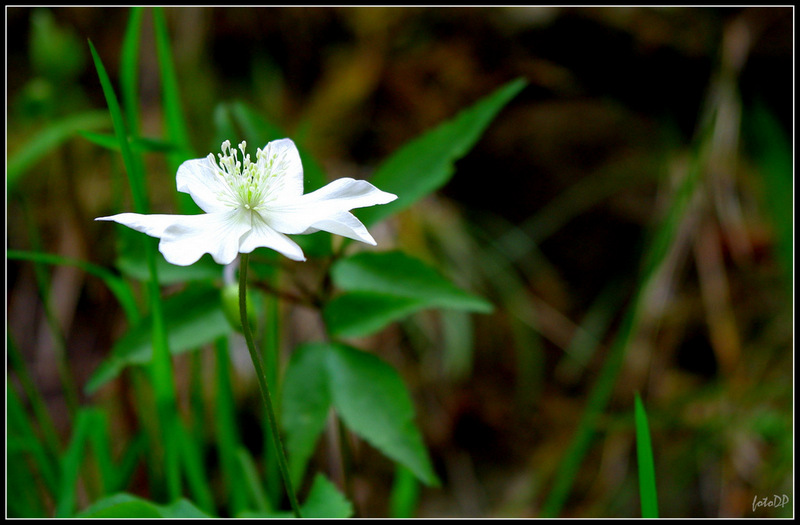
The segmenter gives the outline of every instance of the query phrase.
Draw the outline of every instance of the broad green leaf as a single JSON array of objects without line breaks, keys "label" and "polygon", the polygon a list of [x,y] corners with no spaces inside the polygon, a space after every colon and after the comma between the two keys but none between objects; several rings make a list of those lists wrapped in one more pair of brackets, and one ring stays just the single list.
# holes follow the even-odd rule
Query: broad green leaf
[{"label": "broad green leaf", "polygon": [[6,169],[7,189],[13,188],[21,175],[31,168],[46,155],[82,130],[107,128],[111,122],[107,113],[103,111],[90,111],[64,117],[48,125],[15,151],[9,155]]},{"label": "broad green leaf", "polygon": [[[353,505],[338,490],[331,482],[321,474],[317,474],[305,502],[300,507],[301,518],[316,518],[339,519],[353,517]],[[244,511],[235,517],[242,519],[276,518],[287,519],[295,517],[291,512],[281,511]]]},{"label": "broad green leaf", "polygon": [[326,304],[323,313],[325,322],[331,334],[340,337],[359,337],[369,335],[426,307],[425,301],[419,299],[371,292],[350,292],[337,297]]},{"label": "broad green leaf", "polygon": [[314,343],[301,346],[294,353],[287,369],[283,394],[283,425],[286,432],[292,478],[299,480],[325,423],[330,406],[336,409],[347,427],[370,443],[390,458],[409,469],[415,476],[428,485],[435,485],[439,483],[431,465],[419,431],[414,423],[414,411],[410,396],[400,377],[393,368],[375,356],[348,346],[334,343]]},{"label": "broad green leaf", "polygon": [[303,518],[327,518],[331,519],[352,517],[353,513],[353,506],[337,488],[326,478],[322,474],[317,474],[315,478],[307,498],[301,508],[301,514]]},{"label": "broad green leaf", "polygon": [[[219,290],[210,286],[195,286],[175,295],[164,301],[164,315],[170,351],[175,355],[201,346],[229,333],[232,329],[221,308]],[[86,391],[90,394],[115,377],[127,366],[147,364],[152,358],[152,320],[150,315],[133,327],[115,344],[109,357],[93,374],[86,387]]]},{"label": "broad green leaf", "polygon": [[437,307],[486,313],[491,312],[493,305],[480,298],[462,290],[443,277],[434,269],[422,261],[402,252],[363,252],[338,261],[331,270],[334,283],[345,291],[372,292],[417,299],[423,301],[428,305]]},{"label": "broad green leaf", "polygon": [[282,402],[282,425],[286,433],[286,447],[288,456],[290,476],[294,486],[300,486],[307,462],[313,453],[318,438],[324,428],[331,404],[331,396],[327,376],[326,354],[328,350],[328,346],[311,344],[299,347],[294,351],[288,364],[283,383]]},{"label": "broad green leaf", "polygon": [[382,164],[371,179],[372,183],[382,190],[398,195],[398,199],[388,204],[359,210],[358,215],[367,226],[408,207],[446,184],[454,173],[454,164],[471,149],[500,110],[526,86],[524,79],[516,79],[464,110],[455,117],[409,142]]},{"label": "broad green leaf", "polygon": [[325,319],[331,334],[348,337],[366,335],[382,328],[390,323],[422,309],[438,308],[485,313],[491,312],[492,304],[459,288],[443,277],[434,269],[420,260],[401,252],[362,252],[353,256],[337,261],[331,270],[334,283],[346,293],[329,302],[324,309]]},{"label": "broad green leaf", "polygon": [[652,448],[647,416],[638,392],[635,397],[635,421],[636,437],[637,459],[639,478],[640,498],[642,518],[658,518],[658,505],[654,464]]},{"label": "broad green leaf", "polygon": [[414,422],[414,410],[410,395],[398,373],[389,365],[374,355],[340,344],[330,344],[327,353],[328,378],[333,405],[349,429],[356,433],[393,460],[405,466],[427,485],[435,485],[439,483],[430,461],[420,433]]},{"label": "broad green leaf", "polygon": [[169,505],[159,505],[144,499],[125,493],[119,493],[103,499],[95,503],[78,515],[79,518],[138,518],[142,519],[153,518],[186,519],[211,518],[213,517],[200,510],[192,503],[185,499],[181,499]]}]

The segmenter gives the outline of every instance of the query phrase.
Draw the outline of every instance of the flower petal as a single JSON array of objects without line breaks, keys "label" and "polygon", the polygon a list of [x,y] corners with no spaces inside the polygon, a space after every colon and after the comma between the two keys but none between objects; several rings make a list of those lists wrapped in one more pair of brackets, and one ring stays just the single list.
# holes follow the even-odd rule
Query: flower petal
[{"label": "flower petal", "polygon": [[240,240],[250,229],[250,213],[237,210],[232,210],[226,212],[184,216],[176,216],[177,220],[164,230],[159,245],[159,249],[167,261],[176,265],[185,266],[193,264],[205,253],[210,253],[217,264],[228,265],[238,256]]},{"label": "flower petal", "polygon": [[272,194],[277,200],[292,199],[299,197],[303,194],[303,168],[299,152],[294,142],[290,139],[285,138],[269,142],[264,148],[265,158],[273,160],[271,172],[278,180],[271,182],[274,186]]},{"label": "flower petal", "polygon": [[255,248],[262,247],[266,247],[274,250],[293,260],[300,261],[306,260],[301,248],[292,240],[285,235],[272,229],[258,214],[253,214],[252,227],[248,233],[242,237],[240,244],[239,251],[243,253],[251,253]]},{"label": "flower petal", "polygon": [[367,229],[352,213],[346,211],[342,211],[330,215],[324,219],[315,222],[303,233],[312,233],[315,231],[321,230],[353,239],[375,246],[376,242]]},{"label": "flower petal", "polygon": [[116,222],[148,235],[159,238],[163,235],[164,231],[182,216],[163,214],[155,214],[145,215],[133,213],[123,213],[116,215],[96,218],[95,220]]},{"label": "flower petal", "polygon": [[219,196],[227,190],[225,183],[217,174],[217,167],[214,161],[207,157],[206,158],[186,160],[177,170],[176,181],[178,191],[190,194],[194,201],[203,211],[210,213],[228,211],[230,208],[221,202]]},{"label": "flower petal", "polygon": [[239,240],[250,228],[250,214],[233,210],[228,212],[193,215],[144,215],[132,213],[126,213],[95,219],[114,221],[154,237],[160,238],[159,249],[167,261],[174,265],[185,266],[193,264],[205,253],[210,253],[218,264],[230,264],[239,253]]},{"label": "flower petal", "polygon": [[289,202],[272,204],[269,209],[260,213],[271,227],[280,232],[290,234],[301,234],[316,230],[322,230],[341,235],[374,245],[375,241],[361,222],[349,212],[350,209],[388,203],[396,199],[396,195],[382,191],[366,181],[343,178],[334,181],[315,191]]}]

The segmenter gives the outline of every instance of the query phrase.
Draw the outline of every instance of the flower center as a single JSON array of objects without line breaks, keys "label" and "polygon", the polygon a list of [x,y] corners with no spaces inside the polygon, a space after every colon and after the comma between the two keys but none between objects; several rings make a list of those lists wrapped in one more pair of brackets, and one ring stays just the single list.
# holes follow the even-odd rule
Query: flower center
[{"label": "flower center", "polygon": [[282,163],[278,161],[278,155],[269,143],[264,151],[258,147],[255,162],[251,161],[250,155],[245,153],[246,142],[242,141],[239,146],[243,159],[239,161],[237,149],[231,149],[230,141],[226,140],[222,144],[221,149],[222,153],[218,155],[218,164],[211,153],[208,158],[215,166],[217,175],[223,183],[218,194],[219,200],[229,206],[254,211],[260,211],[277,198],[284,184],[283,169]]}]

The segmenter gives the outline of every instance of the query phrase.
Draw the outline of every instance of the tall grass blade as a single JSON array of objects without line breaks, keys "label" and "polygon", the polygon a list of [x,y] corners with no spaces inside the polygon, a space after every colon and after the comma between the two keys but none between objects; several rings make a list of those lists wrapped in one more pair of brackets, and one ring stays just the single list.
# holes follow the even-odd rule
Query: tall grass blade
[{"label": "tall grass blade", "polygon": [[636,440],[641,509],[643,518],[658,518],[658,508],[654,462],[650,435],[647,417],[643,404],[638,393],[635,397],[635,418]]},{"label": "tall grass blade", "polygon": [[230,513],[233,517],[245,509],[247,494],[247,480],[240,471],[237,456],[240,440],[238,433],[235,412],[235,402],[233,397],[229,351],[228,338],[219,338],[215,344],[216,356],[216,376],[215,417],[221,469],[224,482],[224,490],[227,497],[227,505]]},{"label": "tall grass blade", "polygon": [[40,131],[7,158],[6,177],[8,190],[15,188],[22,176],[47,154],[83,130],[98,129],[106,129],[109,124],[109,118],[107,113],[100,111],[89,111],[66,116],[53,122]]},{"label": "tall grass blade", "polygon": [[[147,246],[146,255],[151,277],[148,285],[149,302],[153,319],[153,356],[152,367],[157,409],[162,436],[162,444],[164,448],[168,491],[171,499],[178,499],[181,493],[180,466],[177,436],[172,431],[172,423],[177,417],[175,398],[175,388],[172,375],[172,366],[165,327],[161,301],[159,283],[155,261],[155,246],[151,241]],[[114,129],[120,144],[120,148],[133,196],[135,211],[139,213],[146,213],[149,206],[143,172],[139,169],[140,163],[135,160],[129,145],[129,134],[116,96],[105,68],[92,43],[88,42],[111,115]]]},{"label": "tall grass blade", "polygon": [[[47,452],[40,442],[29,420],[26,412],[16,392],[11,385],[7,384],[6,404],[7,418],[7,454],[9,458],[27,455],[31,458],[32,463],[51,495],[57,494],[59,474],[56,459]],[[14,485],[7,485],[7,496],[13,497],[16,490],[22,488]]]},{"label": "tall grass blade", "polygon": [[44,264],[76,267],[102,280],[119,302],[124,311],[129,322],[134,323],[141,319],[135,297],[128,283],[107,269],[84,261],[54,254],[11,250],[7,252],[7,259],[22,260]]},{"label": "tall grass blade", "polygon": [[700,180],[704,157],[707,147],[707,129],[696,145],[688,172],[674,196],[665,218],[656,231],[643,258],[643,264],[637,290],[624,316],[617,335],[613,342],[596,382],[589,395],[586,408],[579,422],[577,431],[556,473],[552,488],[542,507],[542,517],[552,517],[559,514],[570,492],[578,470],[591,445],[599,419],[608,404],[617,378],[622,367],[627,349],[636,332],[651,283],[657,278],[658,271],[666,258],[681,222],[687,214],[691,201]]},{"label": "tall grass blade", "polygon": [[[181,163],[193,156],[193,152],[184,113],[182,107],[176,72],[170,47],[170,41],[165,16],[162,8],[153,6],[153,15],[155,36],[159,68],[162,86],[162,99],[166,132],[166,141],[177,146],[178,150],[167,155],[171,172],[176,172]],[[179,206],[184,213],[198,209],[188,195],[178,194]]]}]

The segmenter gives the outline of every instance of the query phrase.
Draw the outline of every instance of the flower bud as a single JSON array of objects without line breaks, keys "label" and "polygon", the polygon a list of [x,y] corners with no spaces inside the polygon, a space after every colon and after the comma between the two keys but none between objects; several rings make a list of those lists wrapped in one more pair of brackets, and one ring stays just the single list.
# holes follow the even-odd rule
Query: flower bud
[{"label": "flower bud", "polygon": [[[231,283],[223,287],[221,291],[221,300],[223,312],[231,325],[238,332],[242,333],[242,327],[240,315],[239,298],[239,288],[238,284]],[[257,326],[257,316],[252,293],[248,290],[246,296],[248,321],[252,333],[254,333]]]}]

